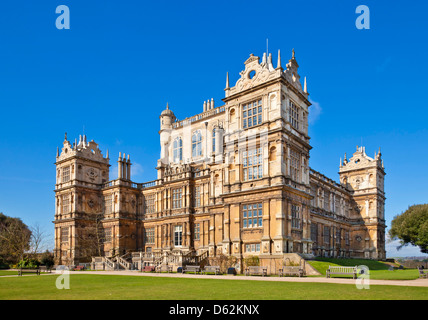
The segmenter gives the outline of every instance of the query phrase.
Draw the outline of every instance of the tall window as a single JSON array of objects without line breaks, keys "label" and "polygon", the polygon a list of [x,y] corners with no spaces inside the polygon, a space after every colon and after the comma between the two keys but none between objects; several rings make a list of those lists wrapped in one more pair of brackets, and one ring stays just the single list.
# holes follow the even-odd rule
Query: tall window
[{"label": "tall window", "polygon": [[154,244],[155,242],[155,228],[153,227],[151,228],[149,228],[145,229],[145,235],[144,240],[146,244]]},{"label": "tall window", "polygon": [[105,231],[105,242],[111,242],[112,240],[112,228],[110,227],[108,228],[106,228]]},{"label": "tall window", "polygon": [[215,127],[212,132],[212,152],[213,152],[217,151],[215,150],[215,146],[216,142],[215,144],[216,138],[216,132]]},{"label": "tall window", "polygon": [[257,203],[259,204],[255,204],[243,205],[243,228],[254,228],[263,227],[263,220],[262,216],[263,214],[262,203]]},{"label": "tall window", "polygon": [[194,225],[194,240],[200,240],[200,224],[198,223]]},{"label": "tall window", "polygon": [[326,226],[324,226],[324,244],[330,244],[330,227]]},{"label": "tall window", "polygon": [[299,128],[299,108],[291,101],[289,101],[289,121],[292,127],[293,127],[298,130]]},{"label": "tall window", "polygon": [[261,99],[247,104],[244,104],[242,109],[243,111],[243,128],[249,128],[257,125],[262,123],[262,101]]},{"label": "tall window", "polygon": [[173,143],[173,161],[176,162],[181,161],[182,159],[182,148],[183,146],[182,139],[183,138],[179,137],[175,139]]},{"label": "tall window", "polygon": [[196,207],[200,207],[201,205],[201,187],[199,186],[195,186],[194,193],[194,206]]},{"label": "tall window", "polygon": [[69,228],[67,227],[61,227],[60,230],[60,238],[62,243],[68,243],[69,239]]},{"label": "tall window", "polygon": [[341,229],[337,227],[336,228],[336,244],[340,244],[341,240],[340,242],[341,238],[340,240],[341,236]]},{"label": "tall window", "polygon": [[202,136],[200,130],[197,131],[192,134],[192,157],[198,157],[202,155]]},{"label": "tall window", "polygon": [[173,198],[172,209],[178,209],[182,207],[182,188],[176,188],[178,189],[173,189]]},{"label": "tall window", "polygon": [[155,194],[153,193],[151,194],[149,194],[145,195],[145,213],[152,213],[156,212],[155,205]]},{"label": "tall window", "polygon": [[349,232],[347,230],[345,233],[345,243],[346,245],[350,245],[350,243],[349,238],[350,240],[349,236]]},{"label": "tall window", "polygon": [[318,241],[318,225],[316,223],[312,223],[311,226],[311,240],[315,243],[319,242]]},{"label": "tall window", "polygon": [[70,196],[69,194],[65,194],[63,195],[62,196],[62,214],[65,214],[70,212]]},{"label": "tall window", "polygon": [[258,179],[263,177],[263,169],[262,148],[257,148],[252,150],[246,151],[243,152],[243,180],[246,181],[251,180]]},{"label": "tall window", "polygon": [[292,149],[290,149],[290,164],[291,178],[296,181],[299,181],[300,173],[300,157],[299,153]]},{"label": "tall window", "polygon": [[64,167],[62,170],[62,182],[65,183],[63,182],[68,182],[70,179],[70,167],[68,166],[69,167]]},{"label": "tall window", "polygon": [[109,214],[112,213],[113,201],[113,195],[111,194],[105,196],[104,204],[105,208],[105,214]]},{"label": "tall window", "polygon": [[182,226],[180,225],[174,227],[174,245],[177,246],[181,246],[182,244]]},{"label": "tall window", "polygon": [[292,204],[291,207],[291,224],[292,228],[299,229],[301,229],[301,210],[300,206]]}]

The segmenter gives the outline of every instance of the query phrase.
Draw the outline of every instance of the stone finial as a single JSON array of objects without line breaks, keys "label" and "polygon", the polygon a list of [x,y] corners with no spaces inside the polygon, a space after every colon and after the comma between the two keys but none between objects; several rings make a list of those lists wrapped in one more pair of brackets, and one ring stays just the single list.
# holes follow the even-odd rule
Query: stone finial
[{"label": "stone finial", "polygon": [[304,92],[307,93],[307,84],[306,75],[304,78]]},{"label": "stone finial", "polygon": [[283,68],[281,66],[281,61],[280,50],[278,50],[278,56],[277,65],[277,69]]},{"label": "stone finial", "polygon": [[226,82],[226,89],[230,88],[229,85],[229,74],[227,71]]}]

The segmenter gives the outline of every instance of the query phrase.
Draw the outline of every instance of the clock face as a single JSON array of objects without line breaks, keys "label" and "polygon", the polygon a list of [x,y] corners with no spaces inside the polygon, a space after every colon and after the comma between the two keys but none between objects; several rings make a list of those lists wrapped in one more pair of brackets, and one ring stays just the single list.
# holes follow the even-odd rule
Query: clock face
[{"label": "clock face", "polygon": [[94,181],[97,177],[98,176],[97,171],[93,168],[89,168],[86,173],[88,177],[91,181]]}]

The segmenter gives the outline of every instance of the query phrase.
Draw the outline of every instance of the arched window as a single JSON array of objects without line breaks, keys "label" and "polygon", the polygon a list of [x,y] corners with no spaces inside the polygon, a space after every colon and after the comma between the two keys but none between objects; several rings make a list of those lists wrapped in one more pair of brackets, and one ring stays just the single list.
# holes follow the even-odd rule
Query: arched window
[{"label": "arched window", "polygon": [[175,139],[173,143],[173,161],[176,162],[181,161],[182,159],[182,147],[183,145],[181,137],[179,137]]},{"label": "arched window", "polygon": [[200,130],[196,131],[195,131],[192,136],[192,157],[198,157],[202,155],[202,136]]}]

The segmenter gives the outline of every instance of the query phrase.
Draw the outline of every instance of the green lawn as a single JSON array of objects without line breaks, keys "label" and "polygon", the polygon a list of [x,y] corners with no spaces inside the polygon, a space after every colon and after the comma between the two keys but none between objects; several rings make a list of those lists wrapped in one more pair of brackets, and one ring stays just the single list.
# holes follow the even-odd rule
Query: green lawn
[{"label": "green lawn", "polygon": [[42,299],[117,299],[124,300],[133,299],[156,300],[202,300],[206,299],[219,300],[261,300],[265,299],[274,300],[296,299],[300,300],[309,299],[317,300],[321,299],[346,300],[389,300],[393,299],[428,300],[428,288],[424,287],[381,286],[371,285],[369,290],[358,290],[355,285],[320,283],[304,283],[238,280],[202,279],[176,278],[141,276],[100,275],[72,274],[70,278],[70,290],[58,290],[55,285],[57,275],[50,275],[19,277],[0,277],[0,300],[13,299],[37,300]]},{"label": "green lawn", "polygon": [[[389,271],[389,265],[379,261],[363,259],[345,259],[323,258],[317,258],[316,260],[306,261],[317,270],[324,276],[326,275],[326,271],[329,266],[351,266],[364,265],[368,267],[370,271],[370,279],[379,280],[411,280],[416,279],[420,276],[417,269],[409,269],[397,270]],[[332,277],[342,277],[339,275],[335,275]]]}]

